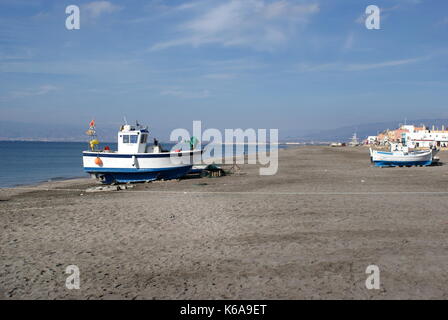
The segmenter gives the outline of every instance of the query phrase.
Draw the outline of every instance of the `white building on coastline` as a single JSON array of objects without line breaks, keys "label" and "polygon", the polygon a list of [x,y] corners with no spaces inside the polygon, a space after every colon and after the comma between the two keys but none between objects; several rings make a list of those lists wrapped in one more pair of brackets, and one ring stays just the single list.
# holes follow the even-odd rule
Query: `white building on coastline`
[{"label": "white building on coastline", "polygon": [[[378,135],[375,143],[382,144],[389,142],[402,142],[407,144],[411,148],[415,148],[448,147],[448,132],[443,125],[441,130],[432,126],[432,129],[425,126],[417,127],[413,125],[403,125],[399,128],[394,130],[386,130]],[[369,137],[370,141],[374,137]]]},{"label": "white building on coastline", "polygon": [[408,129],[409,132],[404,132],[403,135],[408,146],[412,148],[417,148],[421,147],[425,148],[436,147],[448,147],[448,130],[445,130],[444,126],[442,126],[442,130],[436,129],[435,130],[434,126],[430,129],[426,128],[422,130],[415,130],[415,126],[402,126],[403,129]]},{"label": "white building on coastline", "polygon": [[376,143],[377,141],[377,136],[368,136],[365,142],[367,144],[372,145]]}]

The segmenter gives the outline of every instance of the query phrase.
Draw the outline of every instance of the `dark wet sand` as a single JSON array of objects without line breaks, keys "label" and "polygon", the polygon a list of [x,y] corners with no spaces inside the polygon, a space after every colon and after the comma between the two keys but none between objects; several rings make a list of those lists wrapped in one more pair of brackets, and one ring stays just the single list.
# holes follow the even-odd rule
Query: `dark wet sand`
[{"label": "dark wet sand", "polygon": [[[45,184],[34,190],[0,190],[0,297],[7,299],[240,299],[447,299],[448,293],[448,165],[422,168],[375,168],[371,166],[367,148],[300,147],[280,151],[279,173],[274,176],[258,176],[258,166],[243,166],[241,175],[144,184],[129,190],[114,192],[89,193],[83,192],[93,181],[84,179]],[[76,264],[81,272],[81,290],[68,290],[65,286],[65,267]],[[366,290],[366,267],[371,264],[379,265],[381,290]],[[440,159],[448,164],[448,154],[440,152]]]}]

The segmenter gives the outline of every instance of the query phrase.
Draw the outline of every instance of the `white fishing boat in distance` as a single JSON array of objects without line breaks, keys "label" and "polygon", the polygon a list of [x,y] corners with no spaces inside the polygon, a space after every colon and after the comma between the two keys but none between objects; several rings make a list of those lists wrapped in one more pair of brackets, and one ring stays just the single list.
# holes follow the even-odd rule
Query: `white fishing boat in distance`
[{"label": "white fishing boat in distance", "polygon": [[384,167],[393,167],[400,166],[398,167],[409,166],[428,166],[432,164],[433,158],[433,150],[411,151],[406,147],[399,147],[395,144],[391,144],[391,151],[390,152],[374,150],[370,147],[370,152],[371,160],[375,166]]},{"label": "white fishing boat in distance", "polygon": [[149,135],[148,129],[144,128],[139,125],[125,125],[121,127],[117,135],[118,143],[118,151],[113,151],[108,148],[101,150],[97,150],[98,141],[95,136],[95,125],[93,120],[87,133],[91,136],[90,145],[91,150],[87,151],[83,151],[83,166],[85,171],[98,179],[105,184],[118,183],[139,182],[148,181],[177,179],[186,175],[191,170],[193,163],[200,163],[203,150],[196,150],[193,145],[189,150],[163,151],[159,144],[150,147],[147,143]]}]

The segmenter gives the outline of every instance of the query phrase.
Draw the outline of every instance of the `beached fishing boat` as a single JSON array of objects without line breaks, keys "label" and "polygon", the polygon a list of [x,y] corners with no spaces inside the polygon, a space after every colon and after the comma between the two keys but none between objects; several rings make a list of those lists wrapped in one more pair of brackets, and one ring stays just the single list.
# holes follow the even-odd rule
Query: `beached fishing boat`
[{"label": "beached fishing boat", "polygon": [[125,125],[121,127],[118,133],[118,151],[112,151],[107,147],[102,150],[98,150],[99,143],[96,137],[95,124],[93,120],[90,124],[90,128],[87,132],[90,138],[90,151],[83,151],[83,162],[84,170],[104,183],[121,183],[176,179],[183,177],[191,170],[193,163],[199,163],[201,159],[202,150],[198,150],[191,146],[189,150],[164,151],[157,142],[151,146],[147,144],[149,133],[147,128],[144,128],[139,125]]},{"label": "beached fishing boat", "polygon": [[399,146],[395,144],[391,144],[391,148],[390,152],[374,150],[370,147],[370,151],[371,161],[377,166],[382,167],[393,166],[391,167],[398,166],[400,167],[405,166],[427,166],[432,164],[433,158],[433,150],[409,151],[408,147]]}]

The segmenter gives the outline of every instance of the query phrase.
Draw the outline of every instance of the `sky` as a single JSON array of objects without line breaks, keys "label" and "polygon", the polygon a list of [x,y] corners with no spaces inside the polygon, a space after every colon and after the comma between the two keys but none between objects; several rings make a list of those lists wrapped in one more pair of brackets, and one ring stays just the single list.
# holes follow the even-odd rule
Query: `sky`
[{"label": "sky", "polygon": [[[202,120],[204,128],[278,128],[281,136],[305,132],[319,128],[334,128],[354,124],[406,119],[448,118],[448,59],[448,2],[437,0],[255,0],[184,1],[170,0],[99,1],[0,0],[0,120],[42,124],[87,125],[93,117],[99,126],[119,126],[125,119],[149,125],[154,132],[163,135],[175,128],[191,128],[193,120]],[[377,5],[380,9],[380,30],[368,30],[365,25],[367,5]],[[80,9],[80,30],[67,30],[65,8],[76,4]]]}]

